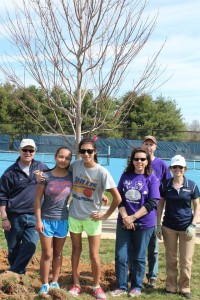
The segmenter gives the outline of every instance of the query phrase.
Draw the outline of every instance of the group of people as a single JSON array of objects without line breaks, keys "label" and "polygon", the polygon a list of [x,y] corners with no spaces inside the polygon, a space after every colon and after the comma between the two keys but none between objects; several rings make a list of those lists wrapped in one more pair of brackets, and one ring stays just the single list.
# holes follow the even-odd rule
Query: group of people
[{"label": "group of people", "polygon": [[[146,275],[148,280],[147,286],[155,287],[158,269],[158,238],[161,239],[163,234],[166,256],[166,294],[175,294],[178,292],[184,297],[188,299],[192,298],[190,286],[192,259],[194,253],[195,237],[195,229],[199,212],[199,190],[197,186],[193,181],[186,179],[185,172],[187,170],[185,158],[180,155],[176,155],[171,159],[169,169],[166,165],[165,162],[153,155],[157,145],[156,137],[150,136],[146,136],[140,148],[133,149],[126,168],[119,181],[118,188],[122,198],[122,201],[119,206],[119,213],[117,222],[116,237],[115,259],[116,289],[110,293],[115,297],[128,293],[132,297],[136,297],[141,295],[142,286],[146,268],[146,252],[148,263],[148,271]],[[178,259],[180,263],[179,280],[178,279]],[[128,287],[129,279],[131,287],[128,292]],[[163,208],[164,212],[163,220],[162,222]]]},{"label": "group of people", "polygon": [[[1,177],[0,188],[0,212],[4,231],[8,247],[8,254],[9,270],[21,274],[25,274],[26,268],[34,253],[39,237],[42,251],[40,265],[41,283],[40,294],[47,293],[52,288],[60,288],[58,283],[62,262],[62,251],[69,230],[72,243],[71,265],[72,269],[73,285],[68,292],[75,297],[81,295],[79,264],[82,248],[82,231],[87,232],[92,274],[94,283],[93,294],[96,299],[106,299],[106,295],[100,284],[100,277],[101,273],[99,252],[102,227],[102,221],[108,218],[118,206],[118,216],[116,228],[115,262],[116,288],[110,294],[114,297],[127,294],[131,297],[140,296],[146,269],[146,256],[148,261],[147,286],[155,287],[158,271],[158,239],[163,237],[166,253],[166,293],[171,294],[179,292],[186,298],[191,298],[190,284],[192,261],[195,242],[195,227],[197,222],[199,210],[199,191],[197,186],[194,182],[187,179],[184,174],[187,168],[184,157],[177,155],[172,158],[169,169],[164,161],[154,156],[157,145],[156,137],[146,135],[140,147],[133,150],[117,186],[109,172],[103,167],[98,164],[96,143],[93,139],[85,138],[79,144],[78,149],[81,159],[74,161],[71,165],[72,153],[68,147],[60,147],[55,154],[55,167],[51,170],[43,163],[35,160],[36,145],[33,139],[22,139],[19,149],[20,155],[16,162],[7,169]],[[105,190],[112,194],[111,204],[105,214],[101,210]],[[180,274],[178,282],[178,244],[180,259]],[[52,278],[49,284],[49,275],[52,261]],[[162,221],[163,209],[165,214]]]}]

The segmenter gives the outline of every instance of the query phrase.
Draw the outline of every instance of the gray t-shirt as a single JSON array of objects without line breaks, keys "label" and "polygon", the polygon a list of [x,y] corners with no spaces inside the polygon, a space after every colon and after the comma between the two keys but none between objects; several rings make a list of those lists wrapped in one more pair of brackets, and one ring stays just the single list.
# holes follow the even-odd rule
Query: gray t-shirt
[{"label": "gray t-shirt", "polygon": [[111,189],[117,187],[113,179],[108,170],[98,164],[96,167],[90,168],[85,168],[83,160],[77,160],[72,163],[71,167],[70,167],[73,173],[73,179],[72,200],[69,209],[69,215],[75,218],[80,220],[84,220],[89,218],[93,211],[100,211],[101,207],[102,200],[102,196],[105,190]]},{"label": "gray t-shirt", "polygon": [[46,180],[42,183],[40,184],[45,184],[45,187],[44,200],[42,204],[41,211],[41,215],[42,219],[51,220],[63,220],[68,218],[68,208],[67,204],[69,199],[72,188],[72,175],[70,171],[66,177],[54,177],[51,172],[50,170],[49,172],[45,172],[46,178]]}]

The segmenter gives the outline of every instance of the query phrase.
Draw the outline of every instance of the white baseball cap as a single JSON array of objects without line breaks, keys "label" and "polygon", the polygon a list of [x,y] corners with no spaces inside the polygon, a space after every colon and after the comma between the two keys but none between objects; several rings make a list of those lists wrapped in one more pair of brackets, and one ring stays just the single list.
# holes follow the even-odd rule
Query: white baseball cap
[{"label": "white baseball cap", "polygon": [[21,143],[20,144],[20,148],[23,148],[27,146],[30,146],[36,149],[36,145],[33,139],[22,139]]},{"label": "white baseball cap", "polygon": [[184,157],[180,155],[175,155],[177,156],[172,157],[171,161],[170,166],[178,165],[179,166],[186,167],[186,161]]}]

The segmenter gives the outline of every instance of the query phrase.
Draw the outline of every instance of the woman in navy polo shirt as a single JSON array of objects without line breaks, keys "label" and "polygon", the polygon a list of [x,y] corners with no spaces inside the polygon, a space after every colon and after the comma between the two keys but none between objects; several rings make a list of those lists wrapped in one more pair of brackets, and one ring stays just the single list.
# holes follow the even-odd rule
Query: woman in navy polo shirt
[{"label": "woman in navy polo shirt", "polygon": [[[199,190],[196,184],[192,181],[185,178],[184,174],[187,169],[185,158],[180,155],[176,155],[171,160],[170,167],[169,167],[174,177],[163,182],[160,187],[161,199],[159,202],[157,214],[158,221],[157,234],[159,239],[163,236],[166,254],[166,272],[167,276],[166,281],[166,294],[176,294],[178,289],[183,298],[192,298],[190,290],[190,282],[192,262],[192,258],[194,253],[195,239],[195,229],[198,217],[199,209]],[[165,211],[162,226],[160,225],[164,204],[165,206]],[[178,281],[178,249],[179,251],[179,262],[180,268],[179,272],[180,276]],[[192,205],[193,207],[193,213],[192,210]]]}]

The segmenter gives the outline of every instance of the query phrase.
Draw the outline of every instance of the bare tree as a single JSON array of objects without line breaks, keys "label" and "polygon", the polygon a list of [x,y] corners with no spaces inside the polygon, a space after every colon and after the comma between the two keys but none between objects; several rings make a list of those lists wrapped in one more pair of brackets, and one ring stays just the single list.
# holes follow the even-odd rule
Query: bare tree
[{"label": "bare tree", "polygon": [[[106,127],[109,111],[107,106],[107,112],[101,113],[106,98],[116,96],[136,56],[147,42],[156,24],[157,16],[142,18],[148,1],[135,0],[36,0],[21,0],[12,2],[15,10],[14,18],[7,9],[6,19],[2,20],[7,38],[14,47],[15,51],[21,55],[12,56],[23,70],[24,78],[18,75],[16,69],[6,60],[0,67],[5,76],[5,80],[21,88],[26,88],[26,76],[31,76],[36,84],[44,91],[47,101],[42,104],[30,95],[29,96],[38,106],[45,105],[54,112],[55,120],[59,125],[58,111],[62,112],[69,120],[76,139],[76,144],[81,140],[81,134],[88,133],[82,129],[82,121],[87,115],[92,107],[95,111],[93,122],[89,132],[96,131]],[[138,95],[146,89],[150,90],[162,72],[155,62],[163,46],[161,47],[152,58],[147,60],[145,67],[138,81],[133,84],[132,95]],[[50,133],[56,131],[47,120],[46,116],[34,111],[19,99],[15,98],[19,103],[40,126],[47,125]],[[124,110],[128,111],[134,103],[134,98],[130,94],[129,98],[113,112],[112,118],[121,122],[120,116]],[[70,100],[70,110],[66,108],[59,96],[52,98],[50,92],[53,88],[55,94],[57,89],[64,89]],[[85,114],[82,113],[82,105],[85,94],[88,90],[92,90],[93,96]],[[59,132],[65,134],[64,130],[60,124]],[[133,73],[133,83],[135,74]]]}]

